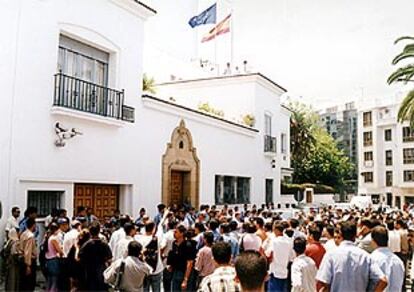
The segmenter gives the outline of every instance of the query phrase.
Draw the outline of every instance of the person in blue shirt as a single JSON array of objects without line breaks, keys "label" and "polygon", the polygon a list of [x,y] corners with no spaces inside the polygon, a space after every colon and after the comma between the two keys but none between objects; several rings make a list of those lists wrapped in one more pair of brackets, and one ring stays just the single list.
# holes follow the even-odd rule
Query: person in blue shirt
[{"label": "person in blue shirt", "polygon": [[165,205],[161,203],[162,204],[158,204],[157,209],[158,209],[158,213],[157,214],[154,218],[154,222],[157,227],[159,223],[160,223],[162,218],[163,218],[166,207]]},{"label": "person in blue shirt", "polygon": [[375,250],[371,253],[371,257],[373,262],[378,265],[381,270],[387,278],[388,284],[386,291],[402,291],[404,282],[405,272],[403,261],[388,248],[388,232],[386,228],[382,226],[377,226],[372,229],[371,234],[372,240],[372,244]]},{"label": "person in blue shirt", "polygon": [[[19,231],[21,235],[27,228],[27,221],[29,218],[36,219],[37,217],[37,208],[35,207],[31,207],[29,206],[24,213],[24,217],[19,223]],[[37,232],[37,230],[36,229],[35,236]]]},{"label": "person in blue shirt", "polygon": [[385,275],[373,261],[368,253],[355,245],[355,240],[357,233],[357,229],[356,224],[352,221],[345,221],[340,224],[340,233],[341,241],[339,246],[331,252],[325,254],[316,277],[322,287],[319,291],[367,291],[368,287],[373,287],[375,291],[383,291],[387,285],[387,280]]}]

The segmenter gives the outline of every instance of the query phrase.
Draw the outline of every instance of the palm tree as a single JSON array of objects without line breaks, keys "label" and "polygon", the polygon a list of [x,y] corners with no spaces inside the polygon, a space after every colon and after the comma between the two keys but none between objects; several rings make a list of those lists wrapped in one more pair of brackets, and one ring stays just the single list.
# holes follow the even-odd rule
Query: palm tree
[{"label": "palm tree", "polygon": [[143,92],[148,92],[152,94],[156,94],[155,85],[155,80],[153,77],[149,78],[146,74],[145,72],[143,75],[142,88]]},{"label": "palm tree", "polygon": [[[414,90],[413,88],[404,99],[400,107],[398,114],[398,121],[401,122],[408,120],[410,121],[410,126],[414,129]],[[389,76],[387,81],[389,85],[390,84],[398,82],[402,82],[405,84],[408,82],[414,82],[413,78],[414,76],[414,62],[399,68]],[[414,58],[414,43],[409,43],[404,47],[403,51],[394,58],[392,62],[393,65],[397,65],[401,61],[409,59]],[[397,39],[394,44],[396,44],[402,41],[414,41],[414,37],[409,36],[405,36]]]}]

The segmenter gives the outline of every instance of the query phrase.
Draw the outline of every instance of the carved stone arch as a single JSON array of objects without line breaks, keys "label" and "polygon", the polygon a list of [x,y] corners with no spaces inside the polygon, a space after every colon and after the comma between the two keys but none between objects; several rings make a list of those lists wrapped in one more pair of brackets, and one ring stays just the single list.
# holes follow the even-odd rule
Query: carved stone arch
[{"label": "carved stone arch", "polygon": [[190,204],[194,207],[198,208],[199,204],[200,161],[193,143],[193,139],[191,133],[185,124],[184,120],[182,119],[177,127],[173,131],[170,140],[167,144],[166,150],[162,158],[162,200],[165,205],[178,204]]}]

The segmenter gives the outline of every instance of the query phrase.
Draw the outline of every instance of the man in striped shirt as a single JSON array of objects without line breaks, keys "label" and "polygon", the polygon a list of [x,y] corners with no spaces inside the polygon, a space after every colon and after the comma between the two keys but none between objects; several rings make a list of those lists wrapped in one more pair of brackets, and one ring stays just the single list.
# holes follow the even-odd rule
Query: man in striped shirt
[{"label": "man in striped shirt", "polygon": [[201,283],[199,291],[204,292],[222,291],[227,292],[236,292],[241,291],[240,286],[235,282],[236,274],[235,268],[231,266],[231,255],[232,253],[230,244],[226,242],[221,241],[216,243],[212,246],[212,252],[214,261],[216,265],[216,268],[212,274],[204,278]]}]

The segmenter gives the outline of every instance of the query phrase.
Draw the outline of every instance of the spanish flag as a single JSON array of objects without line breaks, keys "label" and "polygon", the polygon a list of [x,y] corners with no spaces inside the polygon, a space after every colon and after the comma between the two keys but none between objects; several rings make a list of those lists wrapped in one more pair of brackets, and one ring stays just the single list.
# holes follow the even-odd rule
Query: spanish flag
[{"label": "spanish flag", "polygon": [[217,36],[224,34],[230,31],[230,20],[231,14],[230,14],[226,17],[220,22],[212,29],[208,32],[208,34],[203,37],[201,42],[205,42],[209,41],[213,39]]}]

